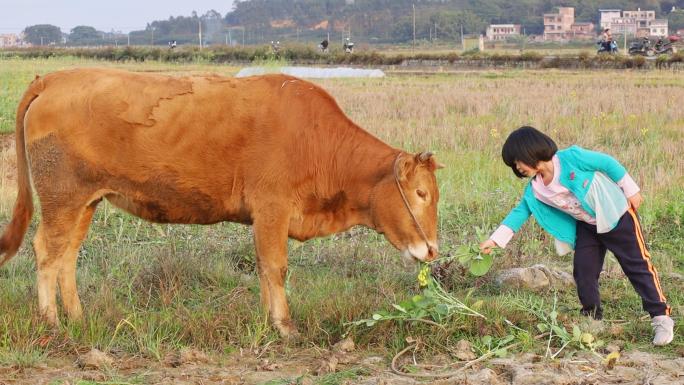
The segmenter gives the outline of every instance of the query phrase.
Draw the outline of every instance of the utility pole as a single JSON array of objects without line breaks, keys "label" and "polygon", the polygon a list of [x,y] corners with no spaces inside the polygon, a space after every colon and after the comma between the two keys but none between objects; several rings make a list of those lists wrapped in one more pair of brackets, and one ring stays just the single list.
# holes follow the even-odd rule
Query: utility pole
[{"label": "utility pole", "polygon": [[415,7],[415,3],[413,3],[413,50],[415,50],[416,42],[416,30],[415,32],[416,26],[416,18]]},{"label": "utility pole", "polygon": [[464,51],[466,50],[464,37],[463,33],[463,25],[460,26],[461,43],[462,47],[462,51]]},{"label": "utility pole", "polygon": [[199,47],[201,51],[202,49],[202,31],[201,18],[198,23],[199,25]]}]

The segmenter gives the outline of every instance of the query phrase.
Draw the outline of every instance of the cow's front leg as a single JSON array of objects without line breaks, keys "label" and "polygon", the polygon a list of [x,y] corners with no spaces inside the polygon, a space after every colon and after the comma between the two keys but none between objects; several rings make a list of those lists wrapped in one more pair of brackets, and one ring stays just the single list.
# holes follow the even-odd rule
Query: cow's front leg
[{"label": "cow's front leg", "polygon": [[298,334],[297,330],[291,320],[287,300],[285,294],[284,285],[287,273],[287,245],[289,221],[289,212],[285,210],[280,210],[271,206],[259,210],[259,215],[255,216],[253,224],[257,263],[260,285],[262,304],[267,310],[274,325],[283,337],[292,337]]}]

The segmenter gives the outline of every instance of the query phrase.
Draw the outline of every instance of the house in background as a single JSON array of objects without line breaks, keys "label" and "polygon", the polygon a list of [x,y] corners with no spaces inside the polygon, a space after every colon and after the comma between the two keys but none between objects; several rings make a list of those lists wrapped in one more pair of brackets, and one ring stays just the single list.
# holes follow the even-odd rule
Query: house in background
[{"label": "house in background", "polygon": [[626,18],[635,19],[637,23],[637,28],[648,28],[653,20],[655,20],[655,10],[646,11],[642,11],[639,7],[636,11],[623,11],[623,17]]},{"label": "house in background", "polygon": [[609,28],[613,34],[641,37],[650,36],[668,36],[668,19],[656,19],[656,14],[655,10],[642,10],[639,8],[634,11],[624,11],[613,9],[600,9],[600,24],[602,29]]},{"label": "house in background", "polygon": [[660,37],[668,35],[668,19],[655,19],[650,22],[648,29],[649,29],[649,36],[658,36]]},{"label": "house in background", "polygon": [[600,13],[599,22],[601,30],[603,30],[607,28],[611,28],[611,24],[614,19],[622,17],[620,9],[599,9],[599,15]]},{"label": "house in background", "polygon": [[18,46],[22,44],[22,41],[19,35],[15,34],[0,34],[0,47],[13,47]]},{"label": "house in background", "polygon": [[571,33],[572,39],[578,39],[587,40],[596,38],[595,26],[594,23],[588,22],[579,22],[571,24]]},{"label": "house in background", "polygon": [[609,27],[613,35],[623,35],[625,34],[635,36],[637,35],[637,27],[638,25],[636,19],[623,17],[618,18],[614,18]]},{"label": "house in background", "polygon": [[595,38],[596,34],[594,30],[594,23],[582,22],[575,23],[574,7],[558,7],[558,13],[548,14],[544,14],[544,29],[543,40],[559,41],[575,39],[591,39]]},{"label": "house in background", "polygon": [[566,33],[571,30],[571,26],[574,22],[574,7],[558,7],[558,13],[549,13],[543,15],[544,25],[544,31],[543,36],[544,40],[564,40]]},{"label": "house in background", "polygon": [[521,34],[521,25],[517,24],[492,24],[487,27],[486,32],[486,37],[488,41],[498,41],[505,40],[511,37],[518,36]]}]

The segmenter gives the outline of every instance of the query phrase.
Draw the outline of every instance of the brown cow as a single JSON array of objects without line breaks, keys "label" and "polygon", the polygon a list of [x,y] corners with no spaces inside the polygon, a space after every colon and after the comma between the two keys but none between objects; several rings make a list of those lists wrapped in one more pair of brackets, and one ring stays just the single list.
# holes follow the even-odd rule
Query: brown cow
[{"label": "brown cow", "polygon": [[312,83],[288,76],[274,75],[237,79],[212,76],[179,78],[102,69],[76,69],[35,78],[21,100],[17,112],[16,135],[18,166],[18,196],[11,221],[0,240],[0,265],[13,256],[19,248],[33,213],[31,182],[40,198],[42,219],[34,239],[37,264],[39,309],[51,324],[57,324],[56,289],[58,282],[67,316],[80,319],[82,311],[75,281],[76,257],[97,205],[104,197],[114,205],[147,220],[160,223],[208,224],[226,221],[253,225],[262,301],[277,329],[286,336],[297,332],[290,319],[283,285],[287,270],[287,237],[303,240],[339,232],[358,224],[375,229],[406,255],[421,260],[434,259],[437,250],[436,235],[438,192],[434,172],[439,165],[429,153],[410,155],[384,143],[348,120],[330,94]]}]

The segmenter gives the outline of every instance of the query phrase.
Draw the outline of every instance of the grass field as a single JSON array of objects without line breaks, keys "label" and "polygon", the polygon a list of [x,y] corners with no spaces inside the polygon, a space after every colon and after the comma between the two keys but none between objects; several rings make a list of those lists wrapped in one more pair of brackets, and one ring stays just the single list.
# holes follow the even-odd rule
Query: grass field
[{"label": "grass field", "polygon": [[[316,81],[329,91],[354,121],[390,144],[412,151],[433,150],[447,167],[437,173],[441,194],[439,213],[440,246],[445,254],[459,245],[476,243],[476,227],[492,231],[518,199],[524,185],[500,160],[500,148],[508,133],[521,125],[532,125],[550,134],[562,148],[574,144],[612,154],[624,164],[641,187],[646,200],[640,212],[655,264],[678,321],[684,309],[684,162],[684,77],[669,71],[520,71],[512,70],[417,76],[390,76],[380,79],[328,80]],[[64,324],[57,337],[45,343],[44,336],[51,333],[37,316],[34,261],[30,241],[37,223],[36,216],[19,254],[0,273],[0,365],[32,366],[50,357],[68,356],[76,349],[95,347],[161,360],[166,353],[187,345],[222,357],[242,348],[260,347],[279,339],[260,312],[258,287],[250,227],[227,223],[210,226],[173,226],[149,224],[104,204],[100,205],[79,259],[77,278],[86,316],[84,324]],[[533,336],[539,319],[529,308],[551,313],[550,299],[557,296],[561,322],[569,328],[582,322],[575,290],[552,292],[501,291],[492,280],[499,269],[543,263],[571,272],[571,256],[557,257],[553,251],[553,240],[532,223],[527,223],[487,275],[476,279],[460,268],[452,268],[443,284],[454,296],[478,307],[488,320],[458,317],[438,327],[424,323],[381,322],[372,327],[351,327],[345,323],[363,318],[419,293],[415,267],[404,268],[397,252],[380,235],[362,228],[305,243],[290,242],[288,292],[293,318],[302,333],[301,345],[327,347],[348,332],[363,349],[391,356],[406,346],[406,337],[420,338],[426,346],[424,354],[449,353],[460,338],[479,343],[481,334],[501,339],[512,334],[506,319]],[[158,71],[172,74],[203,73],[234,74],[238,68],[203,65],[122,64],[66,59],[0,61],[0,133],[14,132],[14,112],[20,96],[34,75],[61,69],[88,66],[111,66],[137,71]],[[598,334],[605,341],[624,340],[627,349],[650,350],[650,329],[639,299],[613,258],[607,258],[607,276],[601,280],[606,319],[626,321],[622,330]],[[8,220],[14,199],[12,150],[4,148],[0,168],[0,224]],[[673,355],[684,352],[680,325],[673,344],[657,351]],[[526,341],[523,351],[543,351],[546,343]]]}]

